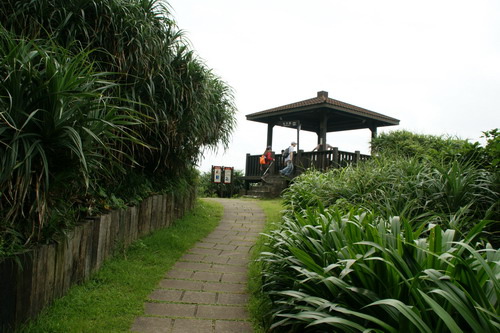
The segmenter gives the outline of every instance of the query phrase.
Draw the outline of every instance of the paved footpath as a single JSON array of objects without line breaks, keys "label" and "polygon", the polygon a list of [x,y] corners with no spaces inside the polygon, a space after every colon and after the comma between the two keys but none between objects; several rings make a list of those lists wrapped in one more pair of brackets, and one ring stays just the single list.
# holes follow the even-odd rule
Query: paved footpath
[{"label": "paved footpath", "polygon": [[220,223],[212,233],[194,245],[171,269],[150,296],[145,305],[145,314],[135,319],[131,332],[206,333],[234,333],[253,332],[247,309],[247,270],[251,247],[264,227],[265,215],[256,202],[234,199],[207,199],[221,203],[224,207],[224,214]]}]

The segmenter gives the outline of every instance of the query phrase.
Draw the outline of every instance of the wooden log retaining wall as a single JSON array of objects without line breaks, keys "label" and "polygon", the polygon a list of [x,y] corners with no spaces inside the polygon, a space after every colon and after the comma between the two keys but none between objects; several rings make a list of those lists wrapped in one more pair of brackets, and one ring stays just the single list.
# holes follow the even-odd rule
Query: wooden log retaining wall
[{"label": "wooden log retaining wall", "polygon": [[171,194],[153,196],[143,201],[139,206],[117,210],[95,218],[88,219],[68,233],[66,238],[58,243],[43,245],[14,259],[8,259],[0,262],[0,332],[7,332],[21,323],[38,315],[42,309],[54,300],[63,296],[71,286],[87,281],[93,273],[100,269],[104,261],[112,256],[115,251],[128,247],[132,242],[158,229],[168,227],[176,220],[193,207],[196,195],[194,189],[184,196]]}]

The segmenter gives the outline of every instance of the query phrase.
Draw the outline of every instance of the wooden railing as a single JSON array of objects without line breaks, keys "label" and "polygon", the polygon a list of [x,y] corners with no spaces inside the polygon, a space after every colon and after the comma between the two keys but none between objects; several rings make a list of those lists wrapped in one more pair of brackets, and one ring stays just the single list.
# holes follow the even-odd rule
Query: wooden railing
[{"label": "wooden railing", "polygon": [[[299,151],[297,155],[294,159],[295,175],[299,174],[307,169],[314,169],[323,171],[333,168],[345,167],[345,166],[369,159],[371,155],[364,155],[357,151],[353,153],[349,152],[339,151],[336,147],[331,150],[310,152]],[[267,167],[259,165],[259,159],[261,155],[254,155],[246,154],[246,163],[245,178],[253,178],[259,179]],[[275,161],[270,167],[268,172],[272,175],[277,174],[280,169],[284,168],[284,160],[281,154],[273,154]]]}]

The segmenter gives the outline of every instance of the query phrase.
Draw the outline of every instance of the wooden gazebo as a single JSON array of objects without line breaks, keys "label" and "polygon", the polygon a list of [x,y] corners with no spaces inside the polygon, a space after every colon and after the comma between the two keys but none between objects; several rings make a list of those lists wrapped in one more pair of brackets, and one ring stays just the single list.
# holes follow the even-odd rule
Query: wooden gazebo
[{"label": "wooden gazebo", "polygon": [[[295,173],[299,173],[306,169],[311,168],[322,170],[344,166],[362,160],[368,159],[370,155],[363,155],[358,151],[353,153],[340,151],[335,146],[328,150],[326,138],[328,132],[334,132],[359,129],[370,129],[372,138],[376,137],[378,127],[398,125],[400,120],[356,106],[330,98],[326,91],[319,91],[316,97],[290,104],[246,115],[246,119],[267,124],[267,146],[272,146],[273,136],[273,130],[275,126],[281,126],[297,129],[297,146],[298,152],[293,164],[297,167]],[[250,183],[261,182],[263,171],[259,163],[259,155],[253,155],[247,154],[246,161],[245,180],[247,191]],[[319,150],[311,153],[300,150],[300,130],[315,132],[318,137]],[[281,154],[275,154],[275,162],[269,170],[269,175],[275,175],[283,166],[283,160]],[[279,186],[270,189],[272,197],[280,193]]]},{"label": "wooden gazebo", "polygon": [[326,145],[326,136],[328,132],[334,132],[359,129],[370,129],[372,137],[376,137],[378,127],[398,125],[400,120],[385,115],[330,98],[328,96],[328,92],[324,91],[317,92],[317,97],[286,105],[250,114],[246,116],[247,120],[256,121],[268,124],[267,139],[267,145],[272,147],[273,130],[274,126],[278,126],[293,127],[299,130],[311,131],[317,133],[318,139],[318,144]]}]

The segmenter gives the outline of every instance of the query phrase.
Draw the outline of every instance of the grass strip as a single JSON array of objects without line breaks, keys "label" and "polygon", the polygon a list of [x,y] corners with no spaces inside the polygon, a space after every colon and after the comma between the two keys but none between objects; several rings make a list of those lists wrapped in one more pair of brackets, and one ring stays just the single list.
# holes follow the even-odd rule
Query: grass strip
[{"label": "grass strip", "polygon": [[[269,327],[269,323],[266,323],[271,309],[271,304],[269,298],[262,291],[262,263],[257,260],[261,252],[270,250],[265,245],[267,238],[261,234],[252,250],[251,256],[251,260],[249,268],[249,291],[250,295],[249,304],[249,310],[255,333],[261,333],[266,332],[266,327]],[[279,226],[282,220],[283,200],[279,199],[259,200],[258,203],[266,215],[266,225],[262,233],[268,233]]]},{"label": "grass strip", "polygon": [[223,206],[217,203],[198,200],[193,210],[177,221],[171,227],[157,231],[150,235],[135,242],[125,251],[119,254],[105,263],[100,271],[84,284],[72,287],[67,295],[57,300],[49,307],[44,310],[37,319],[24,325],[16,332],[128,332],[135,318],[143,314],[143,305],[148,296],[173,265],[194,243],[208,234],[217,226],[223,216]]}]

